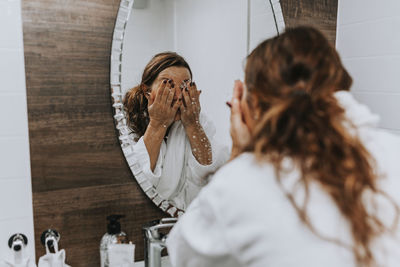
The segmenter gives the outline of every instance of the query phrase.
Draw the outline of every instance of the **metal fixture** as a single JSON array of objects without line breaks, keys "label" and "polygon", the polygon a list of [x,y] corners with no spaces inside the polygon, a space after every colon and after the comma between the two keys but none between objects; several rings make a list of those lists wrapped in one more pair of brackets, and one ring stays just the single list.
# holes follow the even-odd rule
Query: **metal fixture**
[{"label": "metal fixture", "polygon": [[168,235],[159,231],[161,230],[171,228],[174,226],[177,221],[177,218],[162,218],[164,219],[152,221],[144,225],[142,229],[143,231],[145,244],[144,249],[144,255],[145,267],[161,267],[161,254],[162,250],[166,247],[165,241],[166,241]]}]

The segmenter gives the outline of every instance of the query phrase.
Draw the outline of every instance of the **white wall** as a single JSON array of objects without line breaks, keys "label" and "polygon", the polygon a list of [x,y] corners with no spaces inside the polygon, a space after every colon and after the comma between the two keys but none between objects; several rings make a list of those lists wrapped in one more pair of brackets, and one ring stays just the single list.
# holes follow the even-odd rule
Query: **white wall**
[{"label": "white wall", "polygon": [[0,118],[0,238],[0,261],[10,253],[7,243],[10,236],[15,233],[20,232],[28,237],[29,254],[34,258],[34,244],[32,198],[28,131],[27,108],[25,80],[24,59],[21,14],[21,0],[0,0]]},{"label": "white wall", "polygon": [[380,127],[384,128],[396,133],[400,133],[400,33],[398,29],[400,28],[400,1],[396,0],[386,0],[382,1],[372,0],[339,0],[338,13],[336,45],[345,65],[348,69],[354,80],[354,84],[352,88],[353,93],[357,99],[366,104],[375,112],[381,116],[381,122]]},{"label": "white wall", "polygon": [[175,51],[174,40],[174,29],[173,25],[174,17],[174,7],[173,0],[148,0],[145,9],[133,9],[128,22],[123,45],[124,45],[122,60],[122,82],[121,89],[125,92],[140,83],[143,70],[146,65],[155,54],[166,51]]},{"label": "white wall", "polygon": [[[284,32],[285,25],[281,7],[279,0],[272,0],[274,11],[272,10],[270,2],[267,0],[249,0],[249,49],[249,53],[261,42],[268,38],[273,37],[277,34],[277,27],[279,32]],[[275,25],[274,16],[274,12],[277,20],[277,25]]]},{"label": "white wall", "polygon": [[213,121],[217,129],[216,137],[220,143],[230,145],[229,124],[229,109],[224,102],[230,100],[233,84],[235,79],[243,79],[243,65],[247,50],[246,46],[247,42],[247,1],[239,0],[204,0],[200,1],[196,0],[176,0],[177,18],[176,24],[177,40],[176,44],[178,53],[185,57],[192,69],[193,74],[193,78],[197,85],[198,89],[202,91],[200,100],[203,112]]}]

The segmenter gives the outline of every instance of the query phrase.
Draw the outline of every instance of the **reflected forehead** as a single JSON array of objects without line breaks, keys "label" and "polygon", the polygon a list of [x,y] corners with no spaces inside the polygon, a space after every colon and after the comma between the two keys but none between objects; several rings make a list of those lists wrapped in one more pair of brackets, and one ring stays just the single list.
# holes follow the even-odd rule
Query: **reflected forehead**
[{"label": "reflected forehead", "polygon": [[184,80],[191,79],[191,77],[190,73],[188,69],[184,67],[170,67],[160,72],[158,79],[167,78],[175,80]]}]

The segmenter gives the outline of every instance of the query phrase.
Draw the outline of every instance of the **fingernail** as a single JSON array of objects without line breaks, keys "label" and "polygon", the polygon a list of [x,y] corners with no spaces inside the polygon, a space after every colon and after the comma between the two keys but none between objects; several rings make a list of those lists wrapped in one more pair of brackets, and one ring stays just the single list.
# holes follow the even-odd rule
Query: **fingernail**
[{"label": "fingernail", "polygon": [[229,108],[233,108],[232,107],[231,103],[227,101],[226,104]]},{"label": "fingernail", "polygon": [[233,99],[233,104],[237,104],[239,102],[237,98]]}]

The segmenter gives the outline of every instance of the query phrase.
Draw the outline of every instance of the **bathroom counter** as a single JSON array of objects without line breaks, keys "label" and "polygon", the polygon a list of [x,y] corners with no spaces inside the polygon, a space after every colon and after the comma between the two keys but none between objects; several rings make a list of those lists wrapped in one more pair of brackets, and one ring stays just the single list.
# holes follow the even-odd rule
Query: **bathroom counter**
[{"label": "bathroom counter", "polygon": [[[162,256],[161,263],[161,267],[171,267],[170,260],[169,262],[169,258],[168,256],[164,256],[163,258]],[[135,267],[144,267],[145,265],[144,266],[144,261],[139,261],[141,262],[135,262]]]}]

